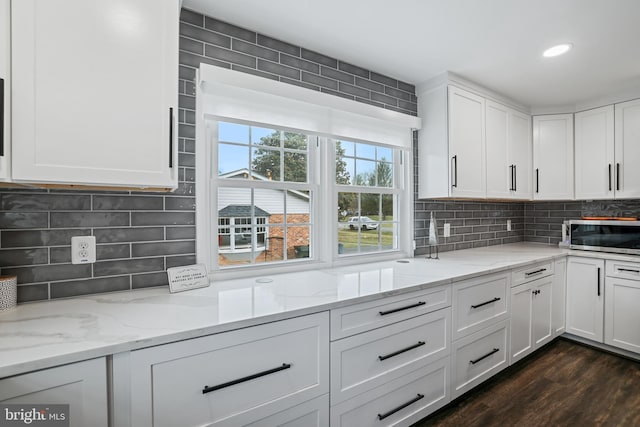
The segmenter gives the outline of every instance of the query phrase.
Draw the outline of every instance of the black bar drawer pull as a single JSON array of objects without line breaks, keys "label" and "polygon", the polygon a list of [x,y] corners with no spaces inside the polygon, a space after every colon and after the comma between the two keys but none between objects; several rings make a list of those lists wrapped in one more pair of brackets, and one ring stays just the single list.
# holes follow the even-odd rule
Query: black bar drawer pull
[{"label": "black bar drawer pull", "polygon": [[452,158],[453,168],[453,172],[454,182],[452,185],[452,187],[457,187],[457,155],[454,155]]},{"label": "black bar drawer pull", "polygon": [[547,270],[545,269],[547,268],[541,268],[543,269],[536,270],[532,272],[529,272],[525,273],[525,276],[529,276],[541,273]]},{"label": "black bar drawer pull", "polygon": [[173,107],[169,108],[169,168],[173,168],[173,135],[174,131],[173,127]]},{"label": "black bar drawer pull", "polygon": [[536,193],[539,193],[539,169],[536,169]]},{"label": "black bar drawer pull", "polygon": [[417,396],[411,400],[387,412],[382,414],[378,414],[379,421],[380,420],[382,420],[409,406],[425,397],[423,394],[417,394]]},{"label": "black bar drawer pull", "polygon": [[640,273],[640,270],[632,269],[622,268],[618,268],[618,271],[625,272]]},{"label": "black bar drawer pull", "polygon": [[394,352],[383,356],[378,356],[379,360],[382,361],[393,357],[403,353],[422,346],[426,344],[427,343],[423,341],[419,341],[418,343],[413,345]]},{"label": "black bar drawer pull", "polygon": [[283,363],[282,366],[264,371],[241,378],[220,384],[212,387],[206,386],[203,388],[202,393],[204,394],[225,388],[231,386],[255,379],[261,377],[284,370],[291,368],[292,364]]},{"label": "black bar drawer pull", "polygon": [[609,191],[612,191],[612,164],[608,164],[608,173],[609,187],[608,185]]},{"label": "black bar drawer pull", "polygon": [[514,191],[517,191],[517,165],[514,164],[513,167],[513,179]]},{"label": "black bar drawer pull", "polygon": [[4,89],[5,81],[4,79],[0,78],[0,156],[4,156],[4,119],[5,113],[4,109],[5,91]]},{"label": "black bar drawer pull", "polygon": [[509,166],[510,171],[510,175],[511,183],[509,190],[512,191],[514,191],[514,180],[513,176],[514,166],[512,165]]},{"label": "black bar drawer pull", "polygon": [[597,296],[600,296],[601,294],[601,286],[600,282],[601,282],[600,278],[600,274],[601,268],[597,268]]},{"label": "black bar drawer pull", "polygon": [[419,301],[418,303],[398,308],[385,311],[381,311],[378,313],[382,316],[390,314],[408,309],[413,308],[427,304],[425,303],[427,302]]},{"label": "black bar drawer pull", "polygon": [[471,360],[470,362],[471,364],[475,364],[485,359],[498,352],[499,350],[498,348],[494,348],[493,350],[486,354],[474,360]]},{"label": "black bar drawer pull", "polygon": [[620,163],[616,163],[616,190],[619,191],[620,189]]},{"label": "black bar drawer pull", "polygon": [[492,303],[500,300],[502,298],[498,297],[495,297],[494,299],[475,305],[471,305],[471,308],[478,308]]}]

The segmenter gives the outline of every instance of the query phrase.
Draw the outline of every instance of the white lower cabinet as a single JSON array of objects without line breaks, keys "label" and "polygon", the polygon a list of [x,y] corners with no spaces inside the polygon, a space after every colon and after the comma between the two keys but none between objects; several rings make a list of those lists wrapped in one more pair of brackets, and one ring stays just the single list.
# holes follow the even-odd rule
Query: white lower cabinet
[{"label": "white lower cabinet", "polygon": [[481,330],[487,326],[503,320],[508,320],[509,312],[509,305],[511,272],[505,272],[461,281],[453,284],[452,299],[452,339],[455,340]]},{"label": "white lower cabinet", "polygon": [[69,426],[74,427],[108,427],[107,372],[105,357],[52,368],[26,374],[0,379],[0,404],[40,405],[69,404]]},{"label": "white lower cabinet", "polygon": [[[604,336],[604,343],[610,345],[638,353],[640,352],[640,280],[632,280],[606,276],[605,295],[605,305],[604,310],[605,316],[604,323],[605,327]],[[608,267],[609,261],[606,262]]]},{"label": "white lower cabinet", "polygon": [[509,332],[509,322],[506,320],[452,343],[451,366],[452,371],[451,380],[451,389],[452,399],[455,399],[497,373],[508,366]]},{"label": "white lower cabinet", "polygon": [[523,358],[535,350],[553,339],[552,318],[553,275],[545,278],[538,279],[515,287],[511,289],[511,297],[512,311],[510,327],[510,346],[509,359],[511,364]]},{"label": "white lower cabinet", "polygon": [[410,426],[446,404],[450,401],[449,384],[449,357],[445,357],[437,361],[411,372],[332,407],[331,408],[331,427],[388,426]]},{"label": "white lower cabinet", "polygon": [[[131,385],[130,402],[132,426],[172,427],[177,426],[233,426],[251,424],[289,409],[329,392],[329,332],[328,311],[204,337],[131,352],[128,364]],[[119,372],[120,378],[126,378],[127,363],[118,365],[126,372]],[[114,357],[114,371],[118,368]],[[114,388],[118,388],[117,380]]]},{"label": "white lower cabinet", "polygon": [[566,273],[567,261],[565,257],[554,261],[554,279],[552,295],[552,327],[554,336],[558,336],[565,332],[565,328],[566,292]]},{"label": "white lower cabinet", "polygon": [[383,384],[449,354],[450,350],[450,309],[444,309],[434,312],[331,343],[331,403],[336,404]]},{"label": "white lower cabinet", "polygon": [[604,286],[605,260],[573,256],[568,258],[567,269],[567,294],[566,317],[566,332],[578,336],[602,343],[603,339],[604,308],[605,292]]}]

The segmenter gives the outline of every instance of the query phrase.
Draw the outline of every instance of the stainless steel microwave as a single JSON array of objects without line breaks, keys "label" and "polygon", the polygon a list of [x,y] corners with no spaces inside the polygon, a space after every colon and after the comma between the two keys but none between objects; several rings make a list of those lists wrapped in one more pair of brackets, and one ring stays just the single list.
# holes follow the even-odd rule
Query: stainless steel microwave
[{"label": "stainless steel microwave", "polygon": [[570,249],[577,249],[619,253],[640,255],[640,221],[630,221],[608,220],[601,221],[595,220],[573,220],[569,222],[570,244]]}]

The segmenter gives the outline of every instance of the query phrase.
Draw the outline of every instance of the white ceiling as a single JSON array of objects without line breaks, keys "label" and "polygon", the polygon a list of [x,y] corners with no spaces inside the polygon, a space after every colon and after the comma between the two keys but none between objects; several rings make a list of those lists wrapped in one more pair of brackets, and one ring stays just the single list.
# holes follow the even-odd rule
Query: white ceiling
[{"label": "white ceiling", "polygon": [[[529,106],[559,106],[581,104],[590,100],[640,89],[640,0],[301,0],[184,0],[183,6],[217,18],[417,85],[446,71],[450,71]],[[541,57],[543,49],[561,42],[573,42],[574,48],[566,55],[549,59]]]}]

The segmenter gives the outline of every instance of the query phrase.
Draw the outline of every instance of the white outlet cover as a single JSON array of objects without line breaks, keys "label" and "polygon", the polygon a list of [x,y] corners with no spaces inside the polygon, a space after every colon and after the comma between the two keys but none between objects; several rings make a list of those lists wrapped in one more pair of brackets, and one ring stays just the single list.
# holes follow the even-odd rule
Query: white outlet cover
[{"label": "white outlet cover", "polygon": [[96,241],[95,236],[73,236],[71,239],[71,254],[72,264],[83,264],[94,263],[96,260]]},{"label": "white outlet cover", "polygon": [[511,220],[507,220],[507,231],[511,231],[512,230],[511,225]]},{"label": "white outlet cover", "polygon": [[444,226],[444,237],[450,237],[450,223],[445,223]]}]

